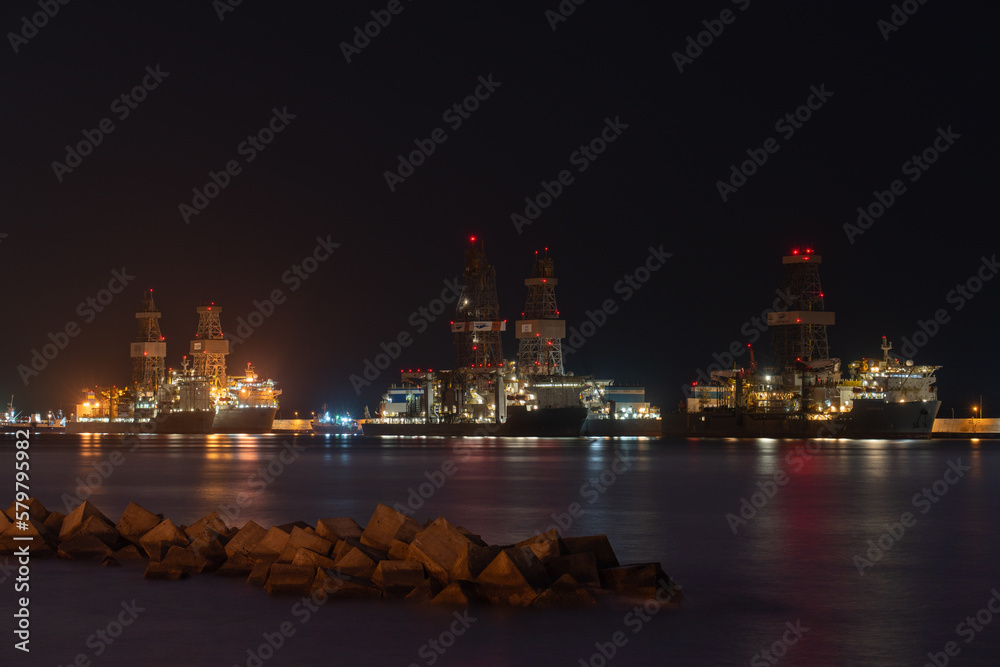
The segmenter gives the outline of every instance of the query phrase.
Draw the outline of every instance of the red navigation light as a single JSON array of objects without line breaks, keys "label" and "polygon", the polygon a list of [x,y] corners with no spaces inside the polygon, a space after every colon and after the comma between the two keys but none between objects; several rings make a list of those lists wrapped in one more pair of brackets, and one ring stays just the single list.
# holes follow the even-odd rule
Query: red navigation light
[{"label": "red navigation light", "polygon": [[543,283],[547,283],[547,279],[543,278],[542,281]]},{"label": "red navigation light", "polygon": [[805,252],[810,254],[814,251],[810,248],[808,248]]},{"label": "red navigation light", "polygon": [[432,372],[432,369],[430,368],[429,367],[428,372]]},{"label": "red navigation light", "polygon": [[475,236],[471,236],[470,238],[470,242],[474,242],[476,241],[476,237]]},{"label": "red navigation light", "polygon": [[548,252],[549,248],[547,247],[545,247],[545,251]]},{"label": "red navigation light", "polygon": [[792,252],[793,255],[797,255],[799,253],[798,249],[793,249]]},{"label": "red navigation light", "polygon": [[807,261],[809,258],[809,256],[803,256],[803,259]]},{"label": "red navigation light", "polygon": [[692,381],[692,386],[697,386],[697,381],[693,382]]},{"label": "red navigation light", "polygon": [[751,348],[752,347],[751,344],[747,344],[747,348]]},{"label": "red navigation light", "polygon": [[535,252],[536,256],[538,253],[537,249]]},{"label": "red navigation light", "polygon": [[800,317],[799,319],[798,317],[796,320],[797,323],[800,323],[801,321]]},{"label": "red navigation light", "polygon": [[824,293],[820,292],[822,293],[819,293],[819,297],[822,298],[824,298]]}]

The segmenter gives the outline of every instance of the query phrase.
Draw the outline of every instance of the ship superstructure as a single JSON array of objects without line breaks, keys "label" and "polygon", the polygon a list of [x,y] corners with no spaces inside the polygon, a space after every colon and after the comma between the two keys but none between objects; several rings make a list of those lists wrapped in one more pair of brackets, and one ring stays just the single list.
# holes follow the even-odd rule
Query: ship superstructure
[{"label": "ship superstructure", "polygon": [[646,401],[645,386],[616,383],[612,380],[598,380],[593,382],[591,391],[584,394],[584,401],[591,408],[581,434],[591,436],[660,436],[662,428],[659,408]]},{"label": "ship superstructure", "polygon": [[198,327],[194,338],[190,343],[190,353],[194,362],[195,374],[209,379],[211,387],[211,405],[216,414],[212,431],[222,433],[270,433],[278,408],[277,398],[281,393],[273,380],[261,378],[249,362],[244,376],[227,376],[226,357],[229,353],[229,342],[224,336],[221,323],[222,307],[212,303],[196,309],[199,316]]},{"label": "ship superstructure", "polygon": [[554,292],[555,281],[551,258],[537,256],[530,277],[524,282],[530,291],[522,320],[518,320],[519,362],[503,359],[501,333],[506,330],[506,321],[500,319],[496,293],[495,271],[486,258],[482,242],[472,238],[466,253],[465,282],[451,327],[456,342],[457,364],[453,370],[411,370],[403,372],[400,383],[389,388],[382,400],[378,419],[364,421],[363,428],[367,435],[532,435],[577,436],[588,409],[581,403],[581,393],[587,386],[587,379],[564,374],[560,342],[565,333],[565,322],[559,318]]},{"label": "ship superstructure", "polygon": [[116,386],[86,388],[82,390],[83,400],[76,405],[75,420],[66,424],[66,433],[211,433],[215,413],[211,406],[209,379],[188,369],[186,360],[182,370],[165,369],[166,343],[159,326],[160,312],[156,309],[151,290],[146,290],[141,301],[141,310],[136,313],[137,327],[136,339],[130,343],[130,356],[132,360],[131,386],[120,388]]},{"label": "ship superstructure", "polygon": [[555,292],[558,281],[554,274],[554,262],[547,254],[549,248],[545,248],[545,255],[541,256],[536,252],[531,274],[524,282],[529,291],[522,319],[516,322],[515,331],[519,344],[517,368],[525,379],[541,376],[560,376],[564,375],[562,348],[562,341],[566,333],[565,320],[560,318]]},{"label": "ship superstructure", "polygon": [[826,327],[834,324],[834,313],[825,310],[818,270],[822,258],[809,248],[783,257],[786,270],[782,288],[789,299],[789,311],[768,313],[767,321],[773,332],[775,366],[758,369],[752,347],[749,368],[712,370],[710,384],[693,384],[683,412],[664,418],[664,435],[750,436],[757,435],[812,437],[929,437],[940,403],[937,398],[934,373],[940,366],[916,365],[910,360],[902,361],[890,353],[892,344],[882,337],[882,358],[866,358],[850,363],[844,373],[840,359],[830,357]]}]

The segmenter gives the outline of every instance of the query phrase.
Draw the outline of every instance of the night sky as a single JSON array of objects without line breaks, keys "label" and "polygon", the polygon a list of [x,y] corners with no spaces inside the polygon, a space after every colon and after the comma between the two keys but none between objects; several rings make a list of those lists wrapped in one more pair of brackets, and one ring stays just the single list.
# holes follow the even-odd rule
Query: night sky
[{"label": "night sky", "polygon": [[[281,417],[300,411],[377,409],[379,397],[401,368],[449,368],[455,360],[448,310],[431,324],[421,314],[461,272],[469,236],[479,236],[496,271],[507,358],[517,356],[512,323],[522,312],[533,252],[548,247],[559,278],[558,301],[571,329],[612,299],[615,313],[566,361],[567,371],[644,384],[653,403],[673,410],[687,385],[736,341],[748,342],[744,325],[772,303],[782,276],[781,255],[808,245],[821,255],[826,307],[838,314],[829,335],[832,354],[846,361],[877,355],[883,334],[898,347],[937,312],[944,322],[911,358],[938,365],[943,416],[966,414],[982,393],[987,416],[1000,416],[995,330],[1000,281],[975,282],[995,274],[996,221],[995,7],[985,3],[905,2],[894,16],[893,5],[719,0],[713,3],[570,2],[514,3],[439,4],[418,2],[189,3],[70,2],[28,28],[38,2],[5,2],[0,67],[4,82],[0,277],[4,290],[0,394],[24,410],[71,409],[84,385],[127,384],[140,292],[153,287],[171,366],[177,367],[197,326],[197,305],[221,304],[224,330],[230,334],[278,289],[282,300],[228,359],[231,373],[252,362],[283,389]],[[413,341],[360,395],[350,380],[405,331]],[[66,344],[26,386],[19,371],[51,337]],[[135,277],[98,312],[85,304],[108,287],[115,271]],[[637,291],[625,286],[654,251],[671,254]],[[867,228],[846,229],[865,207],[895,199]],[[419,145],[433,147],[414,169],[399,166]],[[525,202],[547,191],[556,195],[535,215]],[[756,342],[761,363],[769,356],[770,333]]]}]

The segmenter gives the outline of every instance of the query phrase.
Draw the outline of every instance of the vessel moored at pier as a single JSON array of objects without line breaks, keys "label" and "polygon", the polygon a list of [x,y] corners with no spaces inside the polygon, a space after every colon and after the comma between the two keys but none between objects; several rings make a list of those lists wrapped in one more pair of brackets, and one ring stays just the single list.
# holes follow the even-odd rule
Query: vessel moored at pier
[{"label": "vessel moored at pier", "polygon": [[709,383],[693,383],[682,411],[663,416],[663,436],[727,437],[929,438],[940,405],[934,384],[939,366],[919,365],[891,354],[892,344],[882,337],[882,358],[863,358],[848,365],[846,375],[841,370],[841,360],[830,357],[825,328],[834,323],[834,312],[825,311],[818,270],[822,258],[810,249],[783,257],[786,272],[781,291],[790,297],[789,311],[769,313],[767,321],[773,332],[775,367],[758,369],[751,347],[749,368],[712,370]]}]

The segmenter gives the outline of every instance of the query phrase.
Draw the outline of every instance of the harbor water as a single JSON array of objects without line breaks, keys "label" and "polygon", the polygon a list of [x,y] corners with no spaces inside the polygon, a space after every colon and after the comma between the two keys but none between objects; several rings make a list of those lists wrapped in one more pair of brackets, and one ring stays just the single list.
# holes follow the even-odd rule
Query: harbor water
[{"label": "harbor water", "polygon": [[[139,564],[107,569],[87,562],[32,559],[29,593],[15,592],[16,572],[9,558],[0,572],[0,609],[13,610],[19,597],[30,594],[31,653],[14,650],[14,619],[4,613],[0,665],[437,665],[531,666],[628,665],[919,665],[996,665],[1000,659],[1000,613],[1000,555],[1000,448],[989,441],[597,439],[519,439],[373,438],[333,436],[146,436],[46,435],[31,439],[31,490],[49,509],[65,512],[85,497],[116,521],[130,500],[185,525],[215,510],[232,526],[252,519],[263,526],[349,515],[364,525],[379,502],[408,508],[419,521],[442,516],[496,544],[511,544],[556,524],[567,535],[607,534],[621,563],[657,561],[682,588],[687,601],[675,608],[604,604],[595,609],[560,612],[480,608],[465,612],[389,601],[332,601],[310,609],[297,597],[272,597],[242,581],[201,574],[182,581],[145,581]],[[0,469],[14,488],[14,437],[1,437]]]}]

